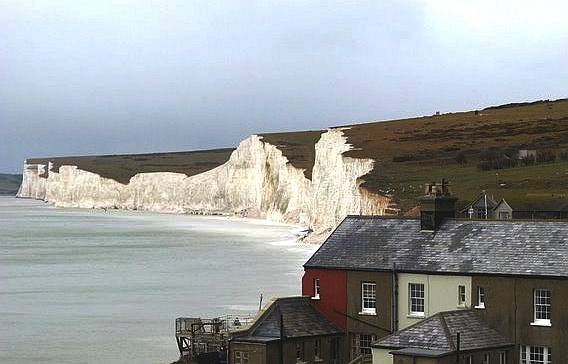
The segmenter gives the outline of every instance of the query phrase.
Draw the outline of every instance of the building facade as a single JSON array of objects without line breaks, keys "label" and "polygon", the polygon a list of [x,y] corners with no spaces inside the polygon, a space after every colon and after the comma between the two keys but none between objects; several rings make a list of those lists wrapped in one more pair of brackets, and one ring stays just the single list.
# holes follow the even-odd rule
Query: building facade
[{"label": "building facade", "polygon": [[[505,358],[498,352],[471,354],[472,363],[510,363],[533,364],[568,363],[568,346],[563,344],[568,326],[568,311],[561,308],[568,290],[568,221],[475,220],[450,218],[455,212],[455,202],[441,184],[423,198],[421,218],[405,218],[348,216],[304,266],[303,294],[311,297],[314,308],[343,329],[347,338],[345,351],[351,359],[374,352],[373,344],[442,312],[462,311],[472,313],[510,342],[512,346]],[[398,348],[398,357],[392,356],[390,362],[406,362],[411,352],[420,354],[421,347]],[[432,362],[433,358],[424,353],[424,357],[414,356],[422,362]],[[439,357],[437,363],[447,359]]]}]

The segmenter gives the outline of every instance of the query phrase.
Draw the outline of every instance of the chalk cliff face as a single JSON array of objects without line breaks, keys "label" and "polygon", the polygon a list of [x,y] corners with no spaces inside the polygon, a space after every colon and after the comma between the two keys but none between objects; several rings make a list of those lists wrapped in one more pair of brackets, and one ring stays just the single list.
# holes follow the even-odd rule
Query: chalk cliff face
[{"label": "chalk cliff face", "polygon": [[315,146],[315,161],[312,173],[312,181],[306,178],[303,170],[293,167],[277,147],[263,141],[261,137],[254,135],[242,141],[226,163],[206,172],[188,177],[184,174],[164,172],[136,174],[126,185],[73,166],[61,166],[58,172],[51,171],[49,165],[24,165],[23,181],[17,196],[44,200],[63,207],[139,209],[163,212],[192,213],[234,213],[243,216],[264,218],[274,221],[307,225],[315,230],[315,240],[326,235],[348,214],[383,214],[390,199],[360,189],[360,178],[373,168],[374,160],[343,157],[343,153],[351,148],[340,129],[331,129],[322,134]]}]

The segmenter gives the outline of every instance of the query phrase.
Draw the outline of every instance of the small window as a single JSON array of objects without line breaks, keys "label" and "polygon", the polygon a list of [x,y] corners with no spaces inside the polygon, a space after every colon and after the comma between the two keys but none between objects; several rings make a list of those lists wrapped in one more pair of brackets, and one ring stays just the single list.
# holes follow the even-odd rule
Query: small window
[{"label": "small window", "polygon": [[372,339],[373,341],[372,335],[360,335],[360,350],[361,354],[371,354],[371,347]]},{"label": "small window", "polygon": [[376,283],[366,282],[362,282],[362,309],[361,313],[366,314],[376,314]]},{"label": "small window", "polygon": [[551,291],[547,289],[534,289],[534,324],[540,325],[544,325],[549,326],[551,323]]},{"label": "small window", "polygon": [[234,363],[237,364],[248,364],[249,362],[249,354],[248,352],[236,351],[234,353]]},{"label": "small window", "polygon": [[425,310],[425,299],[424,284],[420,283],[409,283],[409,309],[411,315],[424,316]]},{"label": "small window", "polygon": [[499,214],[499,219],[502,220],[509,220],[510,218],[510,213],[506,211],[500,211]]},{"label": "small window", "polygon": [[338,363],[340,355],[339,354],[339,339],[335,338],[331,340],[330,350],[331,362],[334,364]]},{"label": "small window", "polygon": [[501,351],[500,356],[499,364],[507,364],[507,354],[506,352],[502,352]]},{"label": "small window", "polygon": [[321,339],[316,339],[314,343],[314,357],[315,361],[320,361],[322,360],[321,351]]},{"label": "small window", "polygon": [[473,364],[473,356],[469,355],[465,356],[464,357],[464,364]]},{"label": "small window", "polygon": [[464,306],[466,302],[466,287],[463,285],[459,285],[458,288],[458,306]]},{"label": "small window", "polygon": [[481,309],[485,308],[485,292],[484,287],[479,287],[477,288],[477,292],[478,302],[476,308],[480,308]]},{"label": "small window", "polygon": [[296,343],[296,361],[297,363],[301,363],[304,362],[304,343],[302,342],[298,343]]},{"label": "small window", "polygon": [[487,353],[483,355],[483,362],[481,363],[486,364],[490,364],[490,354]]},{"label": "small window", "polygon": [[320,282],[319,278],[315,278],[313,281],[314,289],[314,294],[313,298],[315,299],[319,299],[320,297]]}]

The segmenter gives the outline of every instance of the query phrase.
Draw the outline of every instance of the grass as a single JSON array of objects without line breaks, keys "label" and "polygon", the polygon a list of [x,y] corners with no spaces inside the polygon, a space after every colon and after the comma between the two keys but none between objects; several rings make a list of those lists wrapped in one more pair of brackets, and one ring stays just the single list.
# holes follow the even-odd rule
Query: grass
[{"label": "grass", "polygon": [[[362,188],[372,192],[389,195],[403,212],[416,207],[416,198],[422,194],[425,183],[445,177],[450,180],[454,194],[460,198],[462,204],[478,195],[481,189],[486,189],[497,198],[505,197],[514,209],[554,209],[568,205],[568,162],[558,162],[493,171],[481,171],[476,166],[483,152],[491,148],[515,150],[532,149],[557,153],[568,150],[568,99],[553,101],[546,100],[529,103],[519,103],[487,108],[479,111],[462,112],[344,126],[344,133],[353,149],[343,155],[354,158],[370,158],[376,161],[374,169],[362,178]],[[207,171],[227,161],[233,148],[207,151],[151,154],[30,159],[28,163],[44,163],[48,160],[53,161],[55,172],[63,164],[76,165],[81,168],[126,184],[135,173],[165,171],[183,173],[189,176]],[[319,131],[261,134],[263,140],[277,147],[294,167],[303,169],[307,178],[311,178],[315,157],[315,145],[324,131]],[[458,154],[466,156],[467,162],[463,167],[455,161]]]},{"label": "grass", "polygon": [[74,165],[80,169],[99,174],[103,177],[112,179],[124,184],[128,183],[131,177],[138,173],[163,172],[170,172],[181,173],[191,176],[210,170],[226,162],[234,148],[221,149],[200,151],[142,154],[91,156],[81,156],[46,158],[33,158],[25,160],[29,164],[42,164],[53,163],[52,171],[57,172],[62,165]]},{"label": "grass", "polygon": [[22,180],[22,175],[18,174],[4,174],[0,173],[0,195],[15,195],[17,192]]}]

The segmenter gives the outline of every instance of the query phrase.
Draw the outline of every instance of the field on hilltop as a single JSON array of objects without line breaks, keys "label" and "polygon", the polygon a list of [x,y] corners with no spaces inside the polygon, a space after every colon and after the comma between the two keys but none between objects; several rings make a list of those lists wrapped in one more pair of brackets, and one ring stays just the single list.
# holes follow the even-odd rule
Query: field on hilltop
[{"label": "field on hilltop", "polygon": [[167,172],[181,173],[191,176],[210,170],[226,162],[234,148],[220,149],[199,151],[160,153],[113,155],[56,157],[52,158],[30,158],[25,161],[29,164],[42,164],[53,163],[52,171],[57,172],[62,165],[73,165],[83,170],[98,174],[103,177],[112,179],[127,185],[131,177],[138,173]]},{"label": "field on hilltop", "polygon": [[[403,212],[412,209],[416,204],[416,198],[423,193],[425,183],[445,177],[450,180],[454,194],[459,197],[461,207],[476,196],[483,189],[487,190],[497,198],[505,197],[515,209],[556,209],[568,205],[568,99],[553,101],[542,101],[504,105],[471,112],[462,112],[344,126],[344,132],[353,149],[344,156],[356,158],[371,158],[376,161],[374,169],[363,177],[362,187],[370,191],[392,196]],[[524,163],[516,162],[518,152],[523,149],[535,150],[539,156],[553,154],[556,159],[545,162]],[[300,144],[302,149],[307,149],[306,140],[298,133],[281,133],[281,144],[291,145]],[[480,168],[482,164],[495,159],[498,167],[514,162],[518,165],[486,170]],[[289,147],[281,149],[285,155],[292,152]]]},{"label": "field on hilltop", "polygon": [[[426,183],[444,178],[450,181],[452,191],[460,200],[459,205],[463,206],[485,189],[497,199],[504,197],[515,210],[556,210],[568,207],[568,99],[552,101],[547,100],[490,107],[480,110],[333,127],[341,129],[353,149],[344,153],[345,157],[374,159],[374,170],[361,177],[363,189],[390,197],[403,214],[416,207],[416,198],[422,194]],[[62,165],[71,165],[126,184],[136,173],[153,172],[172,172],[183,173],[189,176],[205,172],[226,162],[234,148],[187,152],[27,159],[28,164],[53,162],[52,171],[57,172]],[[306,178],[311,179],[315,156],[315,146],[324,130],[258,134],[262,140],[278,148],[293,166],[304,170]]]}]

